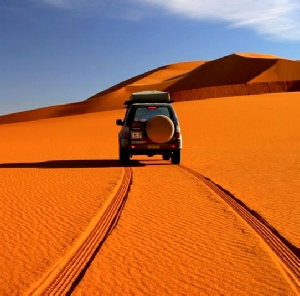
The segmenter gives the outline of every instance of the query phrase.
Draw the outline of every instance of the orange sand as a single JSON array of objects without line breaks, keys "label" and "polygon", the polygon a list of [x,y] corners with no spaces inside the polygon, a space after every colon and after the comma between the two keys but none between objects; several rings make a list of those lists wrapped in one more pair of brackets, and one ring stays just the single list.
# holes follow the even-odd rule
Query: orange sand
[{"label": "orange sand", "polygon": [[[257,213],[293,246],[299,257],[300,209],[299,201],[300,183],[300,93],[280,93],[238,97],[239,94],[256,94],[299,90],[300,82],[300,63],[271,55],[237,53],[216,60],[179,63],[158,68],[124,81],[82,102],[43,108],[0,117],[0,295],[20,295],[28,291],[59,262],[78,247],[83,238],[92,228],[95,219],[114,195],[125,173],[118,160],[117,134],[119,130],[114,120],[124,116],[123,103],[131,92],[149,89],[168,90],[178,102],[174,104],[180,120],[183,137],[182,164],[193,169],[221,186]],[[75,295],[158,294],[292,295],[299,294],[299,290],[286,274],[270,249],[250,226],[243,220],[214,192],[188,172],[157,157],[134,157],[132,172],[132,182],[125,206],[117,224],[70,291]],[[210,97],[224,97],[215,99],[199,100]]]},{"label": "orange sand", "polygon": [[[97,254],[73,291],[75,295],[145,294],[187,294],[191,295],[208,294],[295,295],[295,291],[274,260],[268,248],[250,227],[229,208],[217,195],[191,175],[159,158],[134,157],[142,165],[132,167],[133,177],[128,198],[118,223]],[[19,295],[25,292],[71,249],[113,191],[122,175],[122,168],[118,163],[117,133],[119,129],[115,124],[115,119],[123,116],[124,110],[103,112],[13,124],[0,125],[0,236],[0,295]],[[181,163],[194,169],[229,191],[264,218],[296,247],[300,247],[299,199],[300,147],[300,93],[291,93],[225,98],[175,103],[175,107],[180,119],[184,142]]]},{"label": "orange sand", "polygon": [[[121,176],[122,170],[114,159],[117,152],[115,142],[115,135],[108,130],[100,127],[107,122],[113,122],[115,115],[104,113],[100,115],[78,116],[17,124],[5,125],[0,125],[0,136],[1,140],[0,153],[0,267],[1,271],[0,280],[0,295],[20,295],[28,289],[30,285],[39,279],[45,271],[64,255],[72,246],[74,242],[87,227],[107,198],[112,192]],[[110,142],[112,149],[107,149]]]},{"label": "orange sand", "polygon": [[[272,94],[264,95],[214,99],[196,102],[177,103],[179,116],[183,116],[191,110],[198,110],[190,114],[190,122],[199,127],[193,130],[185,140],[185,152],[183,156],[183,162],[210,178],[233,194],[259,213],[286,238],[296,246],[300,248],[300,202],[299,198],[300,186],[300,132],[299,128],[300,118],[300,93],[292,93],[288,94]],[[191,123],[183,122],[182,127],[183,131],[188,130]],[[198,144],[194,145],[195,139]]]}]

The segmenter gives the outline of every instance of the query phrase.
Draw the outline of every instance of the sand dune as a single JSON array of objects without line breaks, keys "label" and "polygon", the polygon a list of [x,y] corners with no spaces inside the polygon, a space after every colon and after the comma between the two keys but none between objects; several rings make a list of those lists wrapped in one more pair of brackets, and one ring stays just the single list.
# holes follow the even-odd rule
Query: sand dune
[{"label": "sand dune", "polygon": [[87,113],[111,110],[118,109],[122,109],[124,101],[127,100],[132,92],[150,89],[162,90],[171,85],[187,73],[203,63],[203,61],[196,62],[184,62],[172,65],[164,66],[126,80],[81,102],[77,102],[63,105],[53,106],[1,116],[0,117],[0,124],[4,124],[11,123],[29,121],[50,118],[77,115]]},{"label": "sand dune", "polygon": [[0,124],[19,122],[49,118],[75,115],[103,111],[119,109],[123,109],[123,102],[129,97],[132,92],[147,90],[162,90],[170,92],[174,101],[183,101],[205,99],[209,98],[257,94],[283,92],[300,91],[300,62],[277,57],[272,55],[252,53],[237,53],[210,61],[200,61],[182,62],[170,65],[163,66],[133,77],[96,94],[84,101],[57,106],[53,106],[1,116],[0,117]]},{"label": "sand dune", "polygon": [[126,89],[130,93],[140,91],[152,89],[159,90],[163,91],[164,90],[184,77],[191,71],[205,63],[203,60],[198,62],[185,62],[166,66],[143,78],[132,84],[127,84]]},{"label": "sand dune", "polygon": [[270,56],[254,54],[234,54],[212,61],[208,62],[192,71],[183,78],[166,89],[172,96],[175,101],[181,101],[202,99],[220,97],[246,95],[294,91],[300,91],[300,62]]},{"label": "sand dune", "polygon": [[261,82],[282,81],[288,81],[299,80],[299,76],[300,62],[289,61],[289,60],[278,59],[277,63],[274,65],[269,69],[263,73],[259,75],[254,79],[250,81],[250,83],[255,82]]},{"label": "sand dune", "polygon": [[[132,169],[133,177],[127,201],[118,223],[72,290],[74,294],[88,295],[98,293],[106,295],[123,291],[135,293],[167,293],[214,294],[295,295],[297,290],[270,250],[251,227],[238,216],[213,192],[194,177],[158,158],[148,159],[136,156]],[[0,125],[1,144],[0,149],[0,234],[2,238],[0,243],[1,257],[0,294],[18,295],[30,290],[41,278],[76,247],[106,202],[114,193],[123,175],[123,170],[117,159],[118,151],[116,135],[119,129],[115,124],[115,119],[123,116],[124,110],[109,111],[20,123]],[[299,259],[299,191],[299,153],[300,149],[299,118],[300,104],[299,93],[224,98],[174,103],[180,119],[184,140],[182,163],[207,177],[227,190],[260,215],[292,245]]]},{"label": "sand dune", "polygon": [[168,91],[172,92],[203,87],[227,85],[240,84],[244,84],[249,82],[258,75],[265,71],[275,64],[277,59],[261,58],[252,58],[235,54],[227,56],[211,61],[210,61],[199,67],[190,73],[178,82],[169,88]]}]

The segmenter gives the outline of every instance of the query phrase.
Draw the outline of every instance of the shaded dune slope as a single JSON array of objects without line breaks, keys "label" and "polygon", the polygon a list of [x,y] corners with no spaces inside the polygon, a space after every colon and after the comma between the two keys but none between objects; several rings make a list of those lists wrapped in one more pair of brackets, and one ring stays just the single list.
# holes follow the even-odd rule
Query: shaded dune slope
[{"label": "shaded dune slope", "polygon": [[295,91],[300,91],[300,62],[281,58],[271,55],[237,53],[214,60],[210,61],[204,61],[184,62],[163,66],[136,76],[124,81],[98,93],[84,101],[61,105],[48,107],[0,116],[0,124],[35,120],[47,118],[67,116],[118,109],[123,108],[123,102],[129,97],[132,92],[148,90],[161,90],[170,92],[173,100],[178,101],[194,100],[219,97]]},{"label": "shaded dune slope", "polygon": [[231,96],[253,95],[256,94],[297,91],[300,91],[300,63],[297,61],[293,61],[269,55],[249,54],[233,54],[219,59],[208,62],[191,72],[179,81],[166,89],[172,96],[173,100],[178,101],[182,101]]},{"label": "shaded dune slope", "polygon": [[202,87],[217,86],[247,83],[260,74],[266,71],[276,63],[276,59],[254,58],[249,58],[235,54],[208,62],[191,72],[179,81],[167,89],[171,92],[200,88]]}]

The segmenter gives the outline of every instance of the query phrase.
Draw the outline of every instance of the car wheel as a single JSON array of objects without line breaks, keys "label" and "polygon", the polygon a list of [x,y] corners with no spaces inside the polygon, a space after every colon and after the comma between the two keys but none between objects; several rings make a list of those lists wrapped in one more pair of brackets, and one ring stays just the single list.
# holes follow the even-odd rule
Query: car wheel
[{"label": "car wheel", "polygon": [[146,126],[146,131],[148,136],[153,142],[158,143],[165,143],[169,141],[173,136],[174,132],[174,125],[172,121],[169,117],[162,115],[159,115],[152,117],[148,122]]},{"label": "car wheel", "polygon": [[174,150],[172,154],[172,164],[180,164],[181,150]]},{"label": "car wheel", "polygon": [[129,164],[130,162],[130,156],[129,152],[125,151],[124,149],[120,149],[119,152],[119,159],[122,164]]},{"label": "car wheel", "polygon": [[167,153],[166,153],[162,155],[163,160],[169,160],[170,159],[170,155]]}]

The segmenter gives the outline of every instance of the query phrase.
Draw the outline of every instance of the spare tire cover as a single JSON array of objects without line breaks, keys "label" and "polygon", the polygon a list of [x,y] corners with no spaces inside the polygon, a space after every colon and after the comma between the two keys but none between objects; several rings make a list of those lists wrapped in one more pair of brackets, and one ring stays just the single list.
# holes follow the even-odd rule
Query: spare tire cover
[{"label": "spare tire cover", "polygon": [[172,137],[174,133],[174,125],[172,121],[169,117],[162,115],[159,115],[152,117],[148,122],[146,126],[146,131],[148,136],[153,142],[160,143],[164,143],[169,141]]}]

